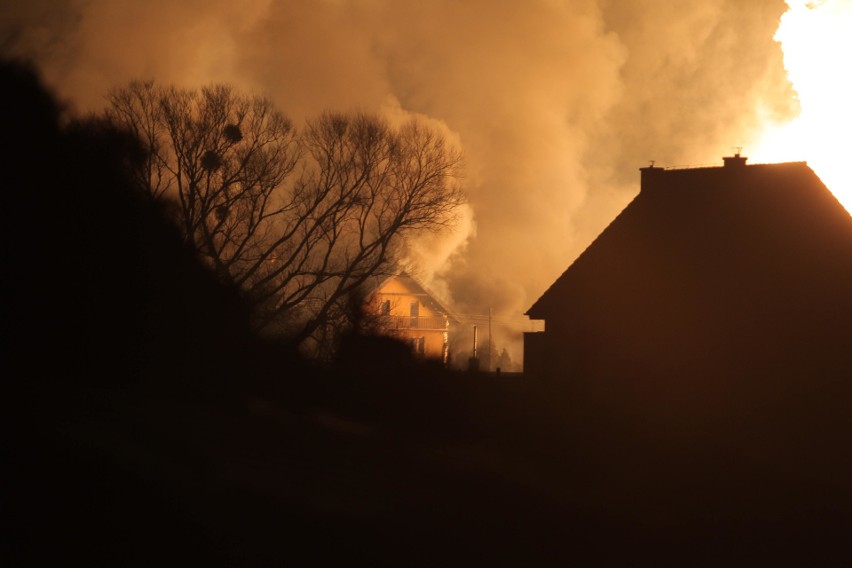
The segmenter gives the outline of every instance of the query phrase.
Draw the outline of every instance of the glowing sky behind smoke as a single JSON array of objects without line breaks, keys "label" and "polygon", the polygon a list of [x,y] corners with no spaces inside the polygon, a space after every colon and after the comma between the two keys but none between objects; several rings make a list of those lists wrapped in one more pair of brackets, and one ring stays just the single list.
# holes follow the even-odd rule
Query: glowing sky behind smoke
[{"label": "glowing sky behind smoke", "polygon": [[522,314],[638,191],[638,169],[654,159],[660,165],[716,164],[736,146],[748,144],[768,121],[785,122],[799,110],[784,69],[781,48],[773,38],[786,5],[783,0],[432,0],[427,2],[390,0],[253,0],[242,2],[219,0],[36,0],[11,5],[0,14],[5,51],[34,55],[50,82],[82,111],[100,108],[107,88],[139,77],[190,86],[221,80],[267,95],[296,121],[329,108],[375,110],[395,115],[420,114],[448,131],[464,148],[471,208],[457,233],[421,241],[418,256],[424,277],[433,289],[446,292],[465,313],[486,313],[490,305],[499,316]]},{"label": "glowing sky behind smoke", "polygon": [[844,63],[852,52],[852,0],[824,0],[818,1],[788,0],[789,10],[783,15],[776,37],[783,49],[785,66],[796,92],[801,111],[793,120],[781,122],[769,121],[768,127],[754,145],[753,157],[763,161],[806,160],[847,209],[852,211],[852,176],[849,172],[848,162],[852,151],[852,74]]}]

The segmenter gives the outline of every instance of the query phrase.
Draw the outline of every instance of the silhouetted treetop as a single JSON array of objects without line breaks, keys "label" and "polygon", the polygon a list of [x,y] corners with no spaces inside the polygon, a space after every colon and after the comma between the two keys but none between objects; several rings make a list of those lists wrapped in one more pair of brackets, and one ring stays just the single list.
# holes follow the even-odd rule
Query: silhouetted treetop
[{"label": "silhouetted treetop", "polygon": [[177,201],[177,217],[185,240],[224,282],[240,288],[252,307],[255,329],[290,335],[298,344],[310,340],[321,341],[341,325],[347,296],[363,285],[369,277],[390,269],[406,239],[420,231],[437,231],[452,226],[464,197],[459,185],[461,154],[438,132],[414,119],[395,127],[378,116],[361,113],[326,113],[309,121],[301,132],[265,98],[244,95],[225,85],[214,85],[191,91],[161,86],[149,82],[135,82],[110,92],[107,116],[135,132],[151,152],[138,181],[155,200],[172,199]]}]

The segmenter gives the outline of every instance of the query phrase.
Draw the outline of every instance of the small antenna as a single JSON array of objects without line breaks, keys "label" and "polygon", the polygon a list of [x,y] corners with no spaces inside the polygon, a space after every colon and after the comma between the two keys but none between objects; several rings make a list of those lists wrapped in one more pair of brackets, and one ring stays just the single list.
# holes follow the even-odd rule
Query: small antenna
[{"label": "small antenna", "polygon": [[739,157],[743,148],[742,146],[733,147],[736,151],[735,157]]},{"label": "small antenna", "polygon": [[650,160],[649,163],[651,168],[653,168],[655,164],[655,160]]}]

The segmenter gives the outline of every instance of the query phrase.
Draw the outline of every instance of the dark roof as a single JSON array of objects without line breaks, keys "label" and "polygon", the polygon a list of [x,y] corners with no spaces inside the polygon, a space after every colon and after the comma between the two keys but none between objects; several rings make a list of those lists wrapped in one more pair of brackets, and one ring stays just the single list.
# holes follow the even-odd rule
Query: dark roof
[{"label": "dark roof", "polygon": [[793,293],[849,295],[852,266],[852,218],[805,162],[745,165],[744,160],[726,160],[726,167],[684,169],[642,168],[642,191],[526,312],[532,319],[545,319],[583,311],[583,304],[599,302],[600,306],[617,298],[622,302],[660,301],[689,303],[714,297],[735,301],[771,304],[779,287]]}]

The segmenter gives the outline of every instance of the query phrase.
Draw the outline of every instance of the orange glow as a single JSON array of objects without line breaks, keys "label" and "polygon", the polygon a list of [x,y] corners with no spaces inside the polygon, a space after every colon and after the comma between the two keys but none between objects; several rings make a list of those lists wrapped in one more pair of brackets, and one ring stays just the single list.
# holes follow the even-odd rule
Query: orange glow
[{"label": "orange glow", "polygon": [[843,205],[852,212],[852,113],[852,75],[847,62],[852,53],[852,0],[787,0],[788,10],[782,17],[775,39],[781,44],[786,70],[799,99],[801,113],[794,120],[781,124],[768,122],[758,141],[751,146],[749,157],[751,162],[806,161]]}]

